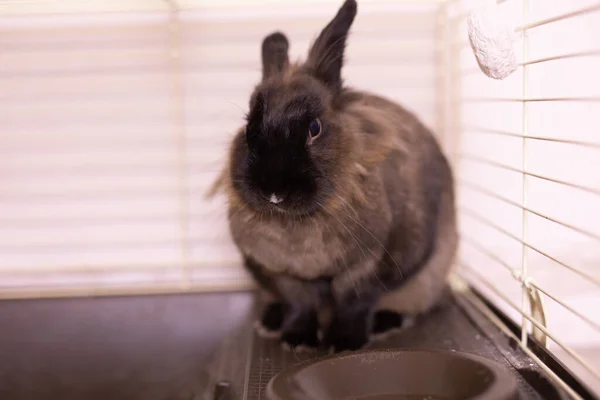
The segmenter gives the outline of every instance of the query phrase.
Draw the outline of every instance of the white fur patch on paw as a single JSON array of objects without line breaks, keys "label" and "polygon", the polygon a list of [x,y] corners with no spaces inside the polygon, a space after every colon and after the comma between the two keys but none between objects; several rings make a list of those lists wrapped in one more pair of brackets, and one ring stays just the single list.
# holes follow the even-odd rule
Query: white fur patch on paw
[{"label": "white fur patch on paw", "polygon": [[307,354],[314,353],[318,350],[317,349],[309,346],[304,345],[292,346],[288,343],[286,342],[282,342],[281,345],[282,349],[287,352],[302,353]]},{"label": "white fur patch on paw", "polygon": [[280,338],[281,332],[279,331],[274,331],[270,330],[263,326],[261,322],[259,321],[255,321],[254,326],[254,328],[259,337],[271,340]]},{"label": "white fur patch on paw", "polygon": [[321,342],[322,342],[324,338],[324,333],[320,328],[317,332],[317,337],[320,343]]},{"label": "white fur patch on paw", "polygon": [[371,342],[376,342],[383,341],[398,333],[403,331],[405,329],[400,327],[401,328],[393,328],[381,333],[375,334],[370,335],[369,340]]},{"label": "white fur patch on paw", "polygon": [[384,332],[378,334],[374,334],[370,335],[369,340],[371,342],[377,342],[385,340],[394,335],[398,333],[408,329],[414,326],[415,322],[415,317],[404,317],[401,326],[397,328],[390,329]]},{"label": "white fur patch on paw", "polygon": [[281,347],[284,351],[289,352],[293,351],[292,350],[292,348],[289,343],[285,342],[281,342]]},{"label": "white fur patch on paw", "polygon": [[404,317],[401,329],[407,329],[411,328],[415,325],[416,319],[417,318],[413,317],[407,316],[409,317]]}]

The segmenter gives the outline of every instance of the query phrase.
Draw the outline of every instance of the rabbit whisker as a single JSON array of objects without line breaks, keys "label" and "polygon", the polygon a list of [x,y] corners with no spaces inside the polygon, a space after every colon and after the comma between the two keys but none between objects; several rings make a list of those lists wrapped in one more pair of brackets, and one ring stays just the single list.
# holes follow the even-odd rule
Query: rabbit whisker
[{"label": "rabbit whisker", "polygon": [[[354,222],[374,239],[384,251],[390,258],[394,264],[400,274],[403,279],[404,275],[398,263],[397,262],[388,250],[374,234],[370,231],[356,219],[354,218],[348,213],[340,209],[341,212]],[[344,199],[338,195],[336,196],[349,207],[352,209],[351,205]]]}]

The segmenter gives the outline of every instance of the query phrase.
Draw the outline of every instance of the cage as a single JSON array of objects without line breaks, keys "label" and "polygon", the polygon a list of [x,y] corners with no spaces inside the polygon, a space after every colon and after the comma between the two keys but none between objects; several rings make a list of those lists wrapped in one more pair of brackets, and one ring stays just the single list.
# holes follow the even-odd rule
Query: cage
[{"label": "cage", "polygon": [[[207,200],[205,194],[225,160],[228,143],[246,111],[249,93],[260,75],[258,44],[267,33],[282,28],[291,39],[291,54],[301,58],[321,26],[339,5],[337,0],[171,0],[51,1],[0,0],[0,297],[12,305],[11,299],[237,291],[253,287],[228,236],[223,199]],[[497,0],[500,7],[519,22],[519,68],[504,81],[491,80],[479,70],[468,43],[466,21],[468,14],[481,0],[362,0],[349,45],[345,75],[347,83],[399,101],[433,129],[454,167],[462,244],[451,286],[516,343],[567,395],[578,400],[600,394],[600,281],[599,262],[600,180],[596,172],[600,165],[600,79],[600,3],[594,0],[551,2],[540,0]],[[228,312],[237,316],[245,306],[233,302]],[[15,320],[0,316],[6,327]]]}]

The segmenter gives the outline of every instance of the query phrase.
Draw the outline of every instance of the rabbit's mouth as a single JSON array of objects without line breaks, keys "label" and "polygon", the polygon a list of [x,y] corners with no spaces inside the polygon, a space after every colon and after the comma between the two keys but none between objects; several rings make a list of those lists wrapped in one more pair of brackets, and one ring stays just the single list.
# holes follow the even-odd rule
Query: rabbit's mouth
[{"label": "rabbit's mouth", "polygon": [[262,196],[266,204],[265,205],[272,211],[284,214],[288,211],[286,207],[290,206],[290,201],[285,201],[288,196],[281,194],[272,193],[266,196]]},{"label": "rabbit's mouth", "polygon": [[272,193],[269,195],[261,195],[263,201],[264,201],[265,205],[270,211],[274,211],[282,214],[286,213],[286,204],[285,200],[287,196],[280,194]]},{"label": "rabbit's mouth", "polygon": [[272,193],[269,197],[269,202],[276,205],[280,203],[284,200],[284,197],[282,196],[278,196],[274,193]]},{"label": "rabbit's mouth", "polygon": [[256,211],[269,214],[277,214],[282,216],[289,215],[293,215],[297,216],[308,215],[315,211],[314,209],[310,207],[311,201],[300,194],[291,192],[287,193],[272,192],[270,193],[257,193],[255,191],[251,199],[247,199]]}]

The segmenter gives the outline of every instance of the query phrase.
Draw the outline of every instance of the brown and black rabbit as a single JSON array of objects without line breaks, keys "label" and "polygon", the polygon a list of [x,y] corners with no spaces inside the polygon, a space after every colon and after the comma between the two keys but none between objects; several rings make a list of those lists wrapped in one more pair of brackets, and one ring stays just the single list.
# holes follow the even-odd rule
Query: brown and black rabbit
[{"label": "brown and black rabbit", "polygon": [[282,341],[291,347],[324,345],[337,351],[361,348],[372,335],[400,325],[404,317],[426,312],[441,299],[457,246],[452,172],[433,135],[417,118],[395,103],[378,96],[346,87],[341,75],[347,36],[357,11],[356,0],[347,0],[314,42],[304,63],[289,64],[287,38],[279,32],[267,36],[262,43],[262,79],[251,96],[247,123],[233,139],[228,164],[218,183],[228,196],[230,230],[250,272],[269,299],[261,319],[263,331],[279,334]]}]

